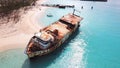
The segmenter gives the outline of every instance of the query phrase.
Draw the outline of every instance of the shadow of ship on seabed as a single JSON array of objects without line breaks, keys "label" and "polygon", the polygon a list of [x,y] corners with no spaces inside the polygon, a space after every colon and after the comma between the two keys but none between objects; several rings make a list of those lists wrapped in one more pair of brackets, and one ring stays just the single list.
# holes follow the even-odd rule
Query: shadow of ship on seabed
[{"label": "shadow of ship on seabed", "polygon": [[23,65],[22,68],[45,68],[51,64],[54,63],[55,59],[59,57],[64,49],[66,48],[68,44],[72,39],[76,38],[77,35],[81,32],[79,28],[65,41],[60,47],[59,47],[54,51],[46,55],[42,56],[34,57],[33,59],[29,59],[29,58],[25,60]]}]

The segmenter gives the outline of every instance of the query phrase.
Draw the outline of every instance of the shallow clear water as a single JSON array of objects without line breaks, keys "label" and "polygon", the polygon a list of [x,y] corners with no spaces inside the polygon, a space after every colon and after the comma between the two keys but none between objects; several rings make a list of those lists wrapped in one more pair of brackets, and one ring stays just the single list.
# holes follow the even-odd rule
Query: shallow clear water
[{"label": "shallow clear water", "polygon": [[[119,6],[120,6],[119,0],[117,0],[114,2],[111,0],[110,0],[106,3],[102,2],[103,3],[97,2],[83,2],[75,0],[76,1],[70,0],[50,0],[46,3],[51,3],[69,4],[73,4],[77,6],[75,8],[81,11],[81,13],[76,13],[85,19],[81,22],[81,26],[77,32],[73,33],[75,34],[71,36],[68,41],[67,41],[59,48],[53,52],[47,55],[41,57],[37,57],[37,58],[33,60],[29,60],[25,54],[24,53],[24,49],[20,49],[10,50],[3,52],[0,53],[0,68],[120,68],[120,56],[119,52],[120,48],[120,10]],[[67,8],[69,9],[63,9],[51,8],[47,10],[42,18],[38,20],[44,23],[43,25],[46,26],[59,19],[60,17],[69,12],[72,12],[73,9]],[[47,17],[46,15],[50,13],[53,14],[53,17]],[[93,10],[91,10],[90,6],[93,6]],[[81,6],[84,6],[83,10],[82,8],[81,10]]]}]

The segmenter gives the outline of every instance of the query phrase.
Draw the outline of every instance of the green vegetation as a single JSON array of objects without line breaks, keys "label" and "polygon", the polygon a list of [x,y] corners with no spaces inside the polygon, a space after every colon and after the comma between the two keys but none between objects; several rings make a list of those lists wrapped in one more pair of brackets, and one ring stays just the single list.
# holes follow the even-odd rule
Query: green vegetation
[{"label": "green vegetation", "polygon": [[35,3],[36,0],[0,0],[0,13],[7,13],[11,11],[16,10],[22,7],[32,5],[30,4]]},{"label": "green vegetation", "polygon": [[[35,5],[36,0],[0,0],[0,19],[4,19],[8,21],[5,22],[7,22],[11,19],[18,21],[17,19],[21,16],[19,16],[19,11],[17,11],[21,8],[25,8],[26,6]],[[3,21],[2,23],[4,23]],[[0,24],[1,24],[1,23],[0,22]]]}]

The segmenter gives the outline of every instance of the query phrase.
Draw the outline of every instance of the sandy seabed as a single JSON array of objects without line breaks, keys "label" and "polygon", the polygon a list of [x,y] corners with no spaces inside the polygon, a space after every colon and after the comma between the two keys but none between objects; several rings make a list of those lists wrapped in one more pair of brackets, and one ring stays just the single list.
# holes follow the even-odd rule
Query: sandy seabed
[{"label": "sandy seabed", "polygon": [[[20,21],[19,21],[15,24],[14,24],[10,22],[8,24],[4,24],[0,26],[0,52],[3,51],[10,49],[21,48],[25,48],[27,45],[30,39],[34,34],[36,32],[37,32],[42,28],[43,28],[42,24],[43,23],[39,22],[38,17],[40,18],[46,9],[47,8],[39,6],[35,6],[33,7],[27,11],[25,12],[27,13],[21,13]],[[39,0],[35,3],[39,4],[45,2],[44,0]],[[41,24],[38,24],[39,23]]]}]

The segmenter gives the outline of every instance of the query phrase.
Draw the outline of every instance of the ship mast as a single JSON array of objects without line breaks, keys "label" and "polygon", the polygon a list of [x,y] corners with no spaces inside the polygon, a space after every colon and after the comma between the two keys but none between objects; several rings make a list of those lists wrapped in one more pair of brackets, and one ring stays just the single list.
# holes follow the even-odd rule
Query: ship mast
[{"label": "ship mast", "polygon": [[75,11],[81,13],[79,10],[73,9],[73,13],[72,13],[74,16],[75,12]]}]

